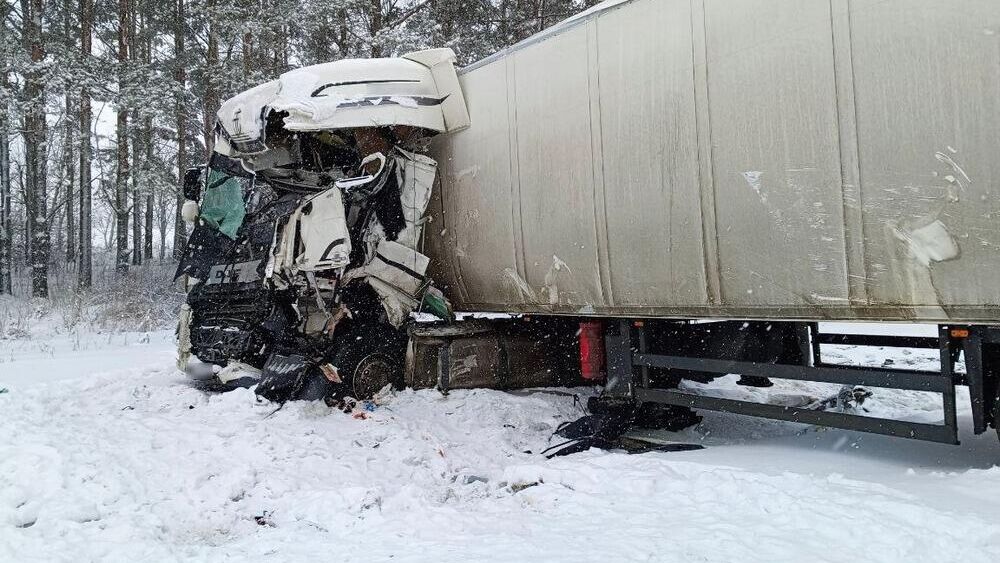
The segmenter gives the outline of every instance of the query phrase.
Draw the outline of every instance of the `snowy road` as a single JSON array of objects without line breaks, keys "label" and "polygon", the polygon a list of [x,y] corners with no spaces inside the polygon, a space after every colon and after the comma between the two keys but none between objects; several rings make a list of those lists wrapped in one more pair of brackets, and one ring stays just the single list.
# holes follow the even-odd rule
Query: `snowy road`
[{"label": "snowy road", "polygon": [[[525,452],[543,450],[556,424],[581,415],[571,396],[587,390],[518,394],[483,391],[455,392],[445,399],[433,391],[405,392],[360,420],[317,404],[291,404],[270,416],[274,406],[257,404],[249,390],[213,396],[192,388],[173,370],[169,332],[0,343],[0,416],[0,561],[763,561],[997,561],[1000,556],[1000,467],[1000,447],[995,434],[962,436],[962,445],[954,447],[715,414],[676,438],[708,445],[701,451],[634,455],[594,451],[549,461]],[[939,415],[932,397],[878,390],[870,406],[872,412],[932,421]],[[737,388],[728,377],[721,384],[723,394],[822,393],[821,389],[790,383],[765,391]],[[885,351],[841,349],[830,352],[839,361],[883,361]],[[918,366],[933,359],[919,351],[902,351],[893,361]],[[961,423],[968,429],[967,396],[961,393]]]}]

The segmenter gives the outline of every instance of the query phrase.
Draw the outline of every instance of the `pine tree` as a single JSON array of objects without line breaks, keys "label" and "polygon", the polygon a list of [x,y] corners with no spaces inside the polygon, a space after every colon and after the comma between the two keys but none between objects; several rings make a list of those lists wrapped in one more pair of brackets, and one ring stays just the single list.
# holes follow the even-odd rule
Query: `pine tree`
[{"label": "pine tree", "polygon": [[114,210],[116,218],[116,272],[120,275],[127,274],[129,267],[128,230],[129,224],[129,212],[128,183],[130,171],[129,154],[129,129],[128,120],[129,114],[122,91],[127,84],[126,77],[130,39],[129,35],[130,23],[129,0],[118,0],[118,36],[117,53],[119,81],[119,94],[116,127],[117,159],[116,164]]},{"label": "pine tree", "polygon": [[47,129],[45,109],[45,47],[43,41],[43,0],[21,0],[25,52],[31,62],[24,74],[24,112],[22,133],[25,147],[25,187],[27,219],[26,241],[29,253],[33,297],[48,298],[49,236],[47,209],[46,167]]},{"label": "pine tree", "polygon": [[5,2],[0,11],[0,51],[2,55],[0,73],[0,294],[8,294],[12,293],[13,258],[12,253],[11,194],[11,171],[10,142],[11,129],[10,114],[13,98],[9,81],[10,70],[9,65],[14,55],[12,48],[15,43],[12,37],[13,34],[6,22],[10,16],[14,6]]},{"label": "pine tree", "polygon": [[174,114],[176,131],[177,154],[176,158],[177,176],[175,199],[173,254],[176,261],[181,258],[185,242],[185,233],[186,227],[181,214],[182,207],[184,203],[183,186],[183,179],[187,164],[186,114],[185,109],[186,96],[185,43],[186,13],[184,0],[176,0],[173,24],[174,46],[174,78],[177,88],[175,96]]},{"label": "pine tree", "polygon": [[79,0],[80,26],[80,46],[85,76],[80,87],[78,120],[79,152],[79,232],[78,236],[79,246],[78,285],[82,288],[89,288],[92,284],[92,257],[93,253],[92,236],[92,184],[91,180],[92,150],[91,125],[92,115],[90,91],[88,83],[92,43],[94,16],[93,0]]},{"label": "pine tree", "polygon": [[[63,152],[65,175],[64,181],[66,187],[64,196],[66,241],[65,252],[66,262],[76,262],[76,233],[74,195],[75,173],[74,150],[76,143],[75,123],[72,118],[74,114],[74,101],[68,83],[65,88],[64,101],[65,114],[64,121],[64,145]],[[64,0],[63,11],[64,56],[68,57],[74,48],[75,44],[71,21],[72,5],[72,0]]]},{"label": "pine tree", "polygon": [[[12,290],[12,273],[13,275],[11,244],[12,233],[11,222],[11,205],[10,144],[9,99],[10,101],[8,71],[4,57],[4,68],[0,69],[0,294],[10,294]],[[6,26],[4,26],[4,39],[6,39]]]}]

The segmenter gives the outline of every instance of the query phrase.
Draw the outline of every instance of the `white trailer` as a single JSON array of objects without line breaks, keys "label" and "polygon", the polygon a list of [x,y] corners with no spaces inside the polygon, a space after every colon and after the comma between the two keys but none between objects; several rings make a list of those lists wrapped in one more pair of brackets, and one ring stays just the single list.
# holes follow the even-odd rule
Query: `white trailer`
[{"label": "white trailer", "polygon": [[[990,325],[1000,322],[1000,3],[993,0],[628,0],[604,4],[463,70],[459,74],[472,127],[438,138],[432,153],[441,165],[425,245],[433,274],[459,309],[580,317],[585,372],[596,370],[594,350],[607,353],[606,401],[649,402],[786,419],[945,442],[957,442],[954,385],[969,384],[976,433],[1000,424],[1000,333]],[[748,383],[765,384],[772,377],[935,391],[943,396],[943,425],[915,424],[690,395],[673,389],[680,378],[703,378],[740,372]],[[879,368],[855,370],[823,364],[823,343],[939,348],[942,371],[932,374]],[[820,335],[817,321],[832,319],[938,323],[937,337],[915,338]],[[959,354],[965,353],[966,374],[954,371]],[[695,319],[726,319],[738,322],[690,323]]]},{"label": "white trailer", "polygon": [[1000,5],[994,0],[635,0],[607,3],[459,72],[472,126],[465,131],[440,137],[434,151],[441,178],[427,250],[460,309],[643,317],[816,320],[821,319],[945,322],[997,322],[1000,316],[1000,78]]}]

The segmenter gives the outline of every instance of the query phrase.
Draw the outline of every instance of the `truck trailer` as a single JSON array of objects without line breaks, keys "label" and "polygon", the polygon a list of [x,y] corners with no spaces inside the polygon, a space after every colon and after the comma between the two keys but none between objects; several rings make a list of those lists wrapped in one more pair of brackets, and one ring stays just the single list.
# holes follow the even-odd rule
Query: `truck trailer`
[{"label": "truck trailer", "polygon": [[[276,192],[288,209],[260,223],[249,210],[230,246],[240,247],[250,224],[258,225],[257,249],[240,259],[198,256],[193,244],[187,264],[202,263],[181,327],[181,351],[221,368],[234,364],[263,370],[261,387],[289,373],[329,385],[368,379],[367,392],[383,383],[428,387],[491,386],[502,388],[574,381],[605,383],[593,411],[661,407],[690,424],[692,411],[721,411],[957,444],[956,386],[968,385],[976,434],[1000,427],[1000,193],[1000,6],[990,0],[624,0],[605,3],[457,72],[446,50],[301,68],[225,103],[219,115],[219,157],[250,182]],[[866,417],[843,407],[824,410],[710,397],[679,390],[681,380],[703,381],[738,373],[744,385],[769,385],[772,378],[835,383],[860,394],[869,386],[940,393],[944,421],[930,424]],[[394,147],[397,186],[419,185],[420,203],[395,234],[360,226],[345,209],[374,207],[372,183],[384,170],[388,151],[365,150],[369,128]],[[824,363],[823,343],[938,349],[942,366],[935,372]],[[262,284],[288,302],[279,324],[265,313],[225,328],[213,310]],[[821,320],[938,325],[936,336],[824,334]],[[320,192],[344,199],[319,228],[296,222]],[[272,326],[235,354],[219,335],[258,328]],[[337,143],[353,151],[336,174],[319,165]],[[348,341],[336,333],[337,318],[366,316],[381,320],[347,329]],[[447,323],[452,311],[510,315]],[[418,325],[406,319],[423,310],[445,321]],[[418,182],[408,175],[409,162],[435,170]],[[303,337],[311,323],[330,344],[327,348]],[[342,298],[359,279],[369,284],[361,297]],[[210,335],[193,344],[189,335],[208,327]],[[400,285],[399,270],[413,278]]]}]

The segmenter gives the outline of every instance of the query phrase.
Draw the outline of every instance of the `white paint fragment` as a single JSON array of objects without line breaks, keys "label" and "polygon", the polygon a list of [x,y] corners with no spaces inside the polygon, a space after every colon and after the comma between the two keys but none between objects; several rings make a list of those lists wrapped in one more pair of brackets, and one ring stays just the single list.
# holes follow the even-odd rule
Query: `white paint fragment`
[{"label": "white paint fragment", "polygon": [[819,303],[842,304],[849,303],[849,299],[843,297],[822,295],[814,293],[810,293],[810,299],[814,302]]},{"label": "white paint fragment", "polygon": [[926,225],[909,231],[895,229],[895,236],[907,244],[910,252],[916,261],[925,266],[929,266],[931,262],[939,262],[957,258],[960,252],[958,244],[940,220],[936,220]]},{"label": "white paint fragment", "polygon": [[[505,268],[502,273],[501,284],[511,298],[519,298],[528,303],[534,303],[538,302],[538,297],[536,293],[524,279],[512,268]],[[518,297],[511,296],[511,292]]]},{"label": "white paint fragment", "polygon": [[466,375],[479,367],[477,355],[473,354],[452,359],[452,364],[450,372],[450,377],[453,379],[457,379]]},{"label": "white paint fragment", "polygon": [[410,108],[418,108],[419,106],[417,102],[413,97],[405,96],[391,96],[389,100],[403,107]]},{"label": "white paint fragment", "polygon": [[548,294],[548,301],[550,305],[558,305],[559,301],[559,293],[558,280],[560,272],[564,270],[571,275],[573,274],[568,265],[557,256],[553,254],[553,262],[545,276],[545,286],[542,291]]},{"label": "white paint fragment", "polygon": [[767,203],[767,197],[762,188],[761,176],[764,172],[760,171],[751,170],[742,172],[743,177],[747,183],[756,193],[763,203]]},{"label": "white paint fragment", "polygon": [[[970,178],[963,168],[956,163],[949,155],[939,151],[935,153],[935,158],[940,162],[950,167],[954,174],[945,177],[946,181],[963,189],[967,188],[972,182]],[[954,150],[949,147],[948,150]]]},{"label": "white paint fragment", "polygon": [[472,165],[474,166],[467,167],[461,170],[456,173],[456,179],[460,181],[465,179],[469,177],[474,180],[477,176],[479,171],[479,165]]}]

